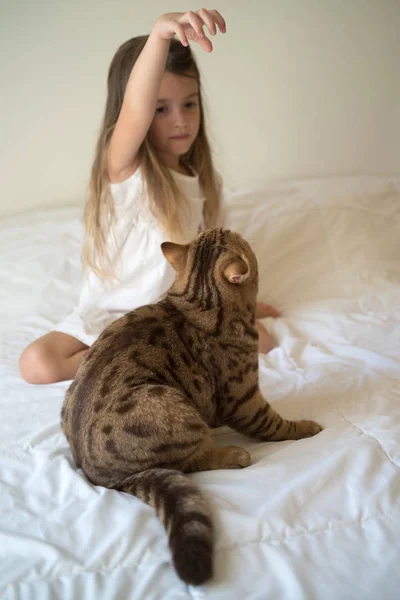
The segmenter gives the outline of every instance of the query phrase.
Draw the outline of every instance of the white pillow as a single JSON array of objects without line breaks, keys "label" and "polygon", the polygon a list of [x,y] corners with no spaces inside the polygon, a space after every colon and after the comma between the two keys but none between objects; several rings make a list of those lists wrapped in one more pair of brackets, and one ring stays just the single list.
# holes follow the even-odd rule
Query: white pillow
[{"label": "white pillow", "polygon": [[336,302],[347,301],[358,302],[373,290],[399,293],[400,275],[400,177],[348,177],[278,183],[259,190],[234,192],[228,207],[228,226],[242,233],[250,243],[255,251],[259,262],[260,288],[259,299],[275,305],[283,310],[295,307],[306,302],[328,303],[332,309]]}]

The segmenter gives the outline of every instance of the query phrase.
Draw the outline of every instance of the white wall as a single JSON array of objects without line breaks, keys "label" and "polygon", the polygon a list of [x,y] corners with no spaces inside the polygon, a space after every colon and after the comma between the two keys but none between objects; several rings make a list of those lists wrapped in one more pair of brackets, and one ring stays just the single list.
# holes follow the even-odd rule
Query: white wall
[{"label": "white wall", "polygon": [[[259,186],[271,179],[337,174],[380,173],[400,173],[400,0],[216,0],[214,6],[226,17],[228,33],[213,39],[216,48],[210,56],[196,49],[210,112],[209,124],[217,162],[228,184],[237,187]],[[182,1],[88,0],[0,0],[0,154],[1,176],[0,214],[18,212],[41,206],[58,206],[83,202],[97,134],[105,100],[105,83],[108,66],[117,47],[129,37],[149,32],[155,19],[164,12],[200,8]]]}]

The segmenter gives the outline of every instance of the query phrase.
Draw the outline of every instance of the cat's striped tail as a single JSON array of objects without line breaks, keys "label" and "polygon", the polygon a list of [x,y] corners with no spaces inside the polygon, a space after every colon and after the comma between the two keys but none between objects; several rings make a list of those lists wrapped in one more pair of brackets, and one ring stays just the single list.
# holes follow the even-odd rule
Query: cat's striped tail
[{"label": "cat's striped tail", "polygon": [[169,536],[169,543],[175,568],[179,576],[185,583],[193,585],[200,585],[212,577],[213,565],[213,527],[208,506],[199,489],[180,471],[158,468],[153,468],[131,476],[119,483],[111,486],[115,489],[127,492],[137,497],[146,503],[154,507]]}]

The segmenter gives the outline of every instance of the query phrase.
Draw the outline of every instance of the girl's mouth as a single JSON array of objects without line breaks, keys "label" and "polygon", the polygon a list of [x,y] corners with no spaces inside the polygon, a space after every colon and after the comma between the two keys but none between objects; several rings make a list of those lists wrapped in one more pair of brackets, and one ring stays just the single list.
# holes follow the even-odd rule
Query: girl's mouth
[{"label": "girl's mouth", "polygon": [[171,136],[171,139],[176,140],[185,140],[189,138],[190,137],[189,134],[179,134],[181,135]]}]

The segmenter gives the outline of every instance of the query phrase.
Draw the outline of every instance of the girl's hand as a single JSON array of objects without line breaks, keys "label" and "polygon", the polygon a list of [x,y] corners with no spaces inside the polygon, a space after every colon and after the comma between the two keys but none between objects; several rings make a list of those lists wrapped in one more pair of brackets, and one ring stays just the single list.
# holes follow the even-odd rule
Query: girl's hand
[{"label": "girl's hand", "polygon": [[217,10],[211,10],[201,9],[195,12],[191,11],[184,13],[170,13],[162,15],[156,22],[153,31],[159,35],[162,39],[170,40],[176,35],[184,46],[188,46],[189,40],[197,43],[207,52],[211,52],[213,48],[211,41],[206,36],[203,29],[206,25],[211,36],[217,34],[217,26],[221,33],[226,33],[226,25],[224,19]]},{"label": "girl's hand", "polygon": [[256,309],[256,316],[255,314],[256,319],[262,319],[268,317],[278,318],[281,314],[279,310],[272,306],[261,302],[257,302]]}]

